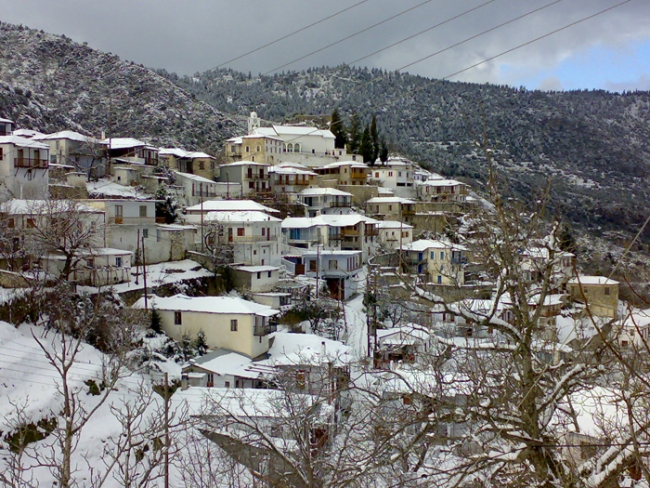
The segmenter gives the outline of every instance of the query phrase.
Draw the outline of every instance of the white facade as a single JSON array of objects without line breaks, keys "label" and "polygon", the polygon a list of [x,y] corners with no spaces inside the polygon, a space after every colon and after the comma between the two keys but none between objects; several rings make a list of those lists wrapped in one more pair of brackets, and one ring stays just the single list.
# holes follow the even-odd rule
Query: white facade
[{"label": "white facade", "polygon": [[49,145],[21,137],[10,135],[0,137],[0,199],[16,198],[21,199],[46,199],[49,194],[48,186],[49,182]]},{"label": "white facade", "polygon": [[396,197],[413,198],[417,196],[415,187],[414,170],[411,163],[398,159],[389,159],[385,164],[381,164],[371,167],[370,178],[378,183],[385,188],[389,188],[393,190]]},{"label": "white facade", "polygon": [[233,183],[218,182],[193,174],[178,172],[174,172],[176,181],[175,184],[183,187],[182,196],[186,207],[199,205],[203,201],[218,198],[237,198],[241,197],[241,184],[233,182]]},{"label": "white facade", "polygon": [[279,276],[279,268],[275,266],[236,266],[234,269],[234,281],[237,288],[246,291],[254,293],[260,293],[269,292],[278,284]]},{"label": "white facade", "polygon": [[379,221],[377,225],[379,232],[378,240],[381,246],[385,249],[396,250],[403,246],[407,246],[411,244],[413,239],[413,226],[404,223],[399,221],[386,220],[384,221]]},{"label": "white facade", "polygon": [[[132,252],[108,248],[98,248],[91,251],[79,252],[76,256],[74,265],[69,280],[74,283],[98,287],[108,286],[131,281],[131,264]],[[42,258],[44,270],[53,275],[60,275],[66,260],[65,256],[58,254],[48,254]]]},{"label": "white facade", "polygon": [[362,251],[322,250],[305,252],[303,256],[305,263],[305,273],[307,276],[317,278],[323,282],[330,296],[335,299],[347,300],[358,291],[358,276],[361,270],[362,264]]},{"label": "white facade", "polygon": [[302,191],[299,195],[299,201],[307,207],[307,211],[308,217],[314,217],[321,214],[326,214],[330,210],[338,212],[344,210],[348,212],[351,206],[352,193],[346,192],[332,188],[314,188]]}]

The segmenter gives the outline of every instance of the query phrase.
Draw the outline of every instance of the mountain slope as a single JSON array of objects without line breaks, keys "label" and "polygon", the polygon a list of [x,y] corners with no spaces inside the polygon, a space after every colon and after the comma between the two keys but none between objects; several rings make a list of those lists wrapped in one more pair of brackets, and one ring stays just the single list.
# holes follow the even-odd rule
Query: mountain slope
[{"label": "mountain slope", "polygon": [[167,78],[220,110],[245,116],[251,109],[267,120],[289,119],[296,114],[329,114],[336,105],[345,116],[356,110],[366,122],[377,112],[380,129],[396,149],[444,174],[467,178],[479,187],[485,176],[485,160],[473,145],[485,128],[499,165],[507,177],[509,190],[525,199],[541,192],[551,178],[551,210],[596,233],[607,231],[628,235],[640,227],[650,209],[646,179],[650,171],[650,95],[646,92],[616,94],[600,91],[543,92],[492,85],[442,81],[404,74],[342,66],[256,77],[227,70],[210,71],[193,77],[180,77],[160,71]]},{"label": "mountain slope", "polygon": [[2,22],[0,26],[0,90],[0,115],[15,120],[19,126],[49,132],[72,129],[97,135],[104,131],[115,136],[132,136],[163,145],[183,145],[188,149],[217,150],[226,138],[239,132],[236,122],[204,102],[199,101],[174,84],[152,71],[139,65],[121,60],[115,55],[100,52],[74,42],[63,36],[57,36]]}]

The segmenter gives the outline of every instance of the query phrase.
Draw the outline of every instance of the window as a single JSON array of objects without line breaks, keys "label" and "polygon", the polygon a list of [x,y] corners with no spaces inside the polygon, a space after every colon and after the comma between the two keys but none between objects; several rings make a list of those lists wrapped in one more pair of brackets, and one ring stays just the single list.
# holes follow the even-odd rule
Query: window
[{"label": "window", "polygon": [[254,183],[255,182],[251,181],[249,183],[249,189],[254,189],[255,187]]},{"label": "window", "polygon": [[123,222],[123,206],[121,205],[115,205],[115,223],[118,224],[122,224]]},{"label": "window", "polygon": [[444,260],[445,256],[445,254],[443,250],[441,253],[440,251],[440,259],[443,260]]},{"label": "window", "polygon": [[257,272],[257,279],[260,280],[261,278],[261,272]]},{"label": "window", "polygon": [[3,149],[4,148],[0,147],[0,160],[4,159],[3,158]]},{"label": "window", "polygon": [[[13,218],[9,218],[7,221],[7,227],[10,228],[14,228],[15,226],[15,219]],[[0,150],[1,152],[1,148]]]},{"label": "window", "polygon": [[230,388],[230,383],[229,381],[225,381],[224,384],[225,388]]},{"label": "window", "polygon": [[610,289],[609,287],[605,287],[604,290],[604,295],[609,296],[610,294]]},{"label": "window", "polygon": [[94,259],[87,259],[86,262],[88,267],[92,268],[93,266],[94,268]]},{"label": "window", "polygon": [[435,254],[432,250],[431,255],[431,259],[435,259]]},{"label": "window", "polygon": [[298,389],[304,389],[306,385],[306,371],[302,370],[297,370],[296,373],[296,385]]},{"label": "window", "polygon": [[145,205],[141,205],[139,208],[139,216],[142,218],[146,218],[147,216],[147,206]]},{"label": "window", "polygon": [[267,276],[269,278],[273,277],[272,276],[272,272],[270,271],[268,271]]},{"label": "window", "polygon": [[260,145],[256,146],[256,152],[260,152],[261,151],[261,147],[259,146]]},{"label": "window", "polygon": [[205,169],[205,165],[204,161],[199,161],[199,168],[200,170],[204,170]]},{"label": "window", "polygon": [[236,319],[232,319],[230,322],[230,330],[234,332],[236,332],[238,329],[238,320]]},{"label": "window", "polygon": [[247,145],[246,150],[247,153],[250,152],[250,146],[249,148]]},{"label": "window", "polygon": [[243,228],[237,228],[237,236],[239,236],[240,237],[245,235],[245,229]]},{"label": "window", "polygon": [[32,218],[28,218],[27,221],[27,228],[34,228],[36,227],[35,220]]},{"label": "window", "polygon": [[115,263],[116,267],[122,267],[122,257],[116,257],[115,259]]},{"label": "window", "polygon": [[149,237],[148,233],[148,229],[143,229],[142,232],[142,236],[143,238],[147,238]]},{"label": "window", "polygon": [[175,311],[174,314],[174,324],[177,325],[182,325],[182,312],[179,311]]}]

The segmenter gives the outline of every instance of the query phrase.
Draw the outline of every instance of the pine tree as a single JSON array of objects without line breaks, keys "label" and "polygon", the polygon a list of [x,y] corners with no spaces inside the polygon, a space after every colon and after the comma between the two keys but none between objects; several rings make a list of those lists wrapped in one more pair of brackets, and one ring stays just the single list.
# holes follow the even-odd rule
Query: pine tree
[{"label": "pine tree", "polygon": [[375,162],[378,157],[380,150],[380,145],[378,132],[377,127],[376,114],[373,114],[369,128],[371,141],[373,149],[372,156],[371,160],[367,163],[372,166]]},{"label": "pine tree", "polygon": [[337,108],[335,108],[331,115],[330,130],[335,137],[335,148],[344,148],[347,143],[347,139],[346,128],[344,123],[340,116],[339,112]]},{"label": "pine tree", "polygon": [[353,111],[350,121],[349,133],[348,142],[348,148],[350,153],[356,154],[360,153],[360,148],[362,136],[361,122],[357,113]]},{"label": "pine tree", "polygon": [[359,153],[364,157],[364,162],[370,166],[373,166],[375,159],[373,159],[374,153],[374,148],[372,143],[372,139],[370,133],[370,129],[367,125],[363,132],[359,149]]},{"label": "pine tree", "polygon": [[163,332],[162,329],[162,324],[161,317],[159,313],[156,308],[152,308],[151,311],[151,328],[154,332],[159,333],[159,334]]},{"label": "pine tree", "polygon": [[384,164],[388,161],[389,153],[388,145],[387,144],[384,138],[382,138],[380,142],[379,157],[380,161]]}]

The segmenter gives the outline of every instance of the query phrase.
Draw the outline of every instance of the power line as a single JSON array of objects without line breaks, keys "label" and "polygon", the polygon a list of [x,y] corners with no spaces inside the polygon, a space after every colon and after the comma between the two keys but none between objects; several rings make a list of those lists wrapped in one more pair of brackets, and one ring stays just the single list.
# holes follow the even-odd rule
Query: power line
[{"label": "power line", "polygon": [[426,0],[421,3],[400,12],[390,17],[354,33],[309,53],[268,71],[262,74],[266,75],[273,72],[295,63],[331,47],[341,43],[368,31],[378,26],[388,22],[396,18],[431,2],[433,0]]},{"label": "power line", "polygon": [[353,61],[346,63],[347,66],[353,65],[362,60],[364,60],[375,55],[398,45],[450,22],[466,15],[498,0],[490,0],[486,2],[463,12],[445,20],[417,33],[402,39],[396,42]]},{"label": "power line", "polygon": [[261,46],[236,57],[224,62],[217,66],[206,71],[218,69],[224,66],[268,47],[317,25],[333,18],[339,15],[365,3],[370,0],[363,0],[359,2],[315,22],[265,44]]}]

